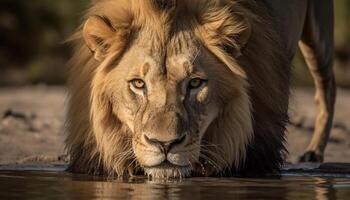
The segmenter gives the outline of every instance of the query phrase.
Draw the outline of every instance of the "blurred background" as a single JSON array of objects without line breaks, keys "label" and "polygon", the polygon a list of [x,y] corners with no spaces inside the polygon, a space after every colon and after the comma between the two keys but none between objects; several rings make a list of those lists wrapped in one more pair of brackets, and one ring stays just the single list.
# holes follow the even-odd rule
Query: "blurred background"
[{"label": "blurred background", "polygon": [[[63,41],[71,34],[78,25],[83,12],[89,1],[85,0],[32,0],[28,1],[24,0],[1,0],[0,7],[0,86],[13,85],[36,84],[40,83],[53,85],[64,84],[66,76],[65,64],[69,57],[69,46],[63,45]],[[335,0],[335,22],[336,54],[335,69],[338,85],[342,87],[350,87],[350,0]],[[296,57],[294,66],[295,74],[295,80],[293,84],[300,85],[310,86],[312,82],[307,69],[300,55]]]},{"label": "blurred background", "polygon": [[78,25],[79,20],[83,14],[83,10],[86,8],[87,0],[13,0],[1,0],[0,5],[0,85],[12,85],[35,84],[41,83],[44,84],[63,84],[66,78],[65,65],[69,57],[69,46],[62,44]]}]

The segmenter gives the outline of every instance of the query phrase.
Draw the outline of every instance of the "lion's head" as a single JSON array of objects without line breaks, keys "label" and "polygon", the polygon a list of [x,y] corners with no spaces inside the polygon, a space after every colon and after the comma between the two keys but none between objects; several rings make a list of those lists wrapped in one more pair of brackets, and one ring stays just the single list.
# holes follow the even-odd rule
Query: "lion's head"
[{"label": "lion's head", "polygon": [[96,2],[88,13],[87,19],[78,35],[78,40],[82,42],[74,60],[74,70],[71,77],[71,93],[68,123],[69,134],[67,140],[67,145],[72,157],[72,169],[85,172],[122,175],[127,172],[132,173],[143,172],[152,177],[185,177],[194,173],[208,175],[221,172],[233,168],[239,168],[246,159],[248,145],[253,137],[253,122],[246,74],[239,62],[242,52],[252,34],[250,20],[255,20],[242,15],[246,10],[238,3],[223,0],[219,1],[200,0],[196,1],[126,0],[101,0]]}]

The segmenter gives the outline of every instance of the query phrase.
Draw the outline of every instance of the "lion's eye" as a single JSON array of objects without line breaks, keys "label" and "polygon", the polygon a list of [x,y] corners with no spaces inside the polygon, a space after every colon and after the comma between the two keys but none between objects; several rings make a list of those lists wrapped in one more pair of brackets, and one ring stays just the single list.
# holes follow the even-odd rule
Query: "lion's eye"
[{"label": "lion's eye", "polygon": [[190,89],[196,89],[200,87],[205,81],[205,80],[199,78],[195,78],[191,80],[189,84]]},{"label": "lion's eye", "polygon": [[139,79],[133,79],[135,80],[131,80],[131,83],[135,88],[140,89],[144,89],[145,87],[145,82],[143,80]]}]

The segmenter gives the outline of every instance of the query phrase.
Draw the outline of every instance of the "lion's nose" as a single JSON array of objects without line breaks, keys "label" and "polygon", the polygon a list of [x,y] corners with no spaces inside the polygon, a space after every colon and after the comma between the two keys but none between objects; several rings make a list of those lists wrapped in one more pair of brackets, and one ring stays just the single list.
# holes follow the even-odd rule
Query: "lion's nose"
[{"label": "lion's nose", "polygon": [[183,135],[183,136],[173,140],[167,141],[161,141],[155,138],[149,138],[148,136],[144,135],[146,141],[150,144],[156,146],[166,155],[168,154],[168,153],[173,147],[182,143],[185,141],[186,135]]}]

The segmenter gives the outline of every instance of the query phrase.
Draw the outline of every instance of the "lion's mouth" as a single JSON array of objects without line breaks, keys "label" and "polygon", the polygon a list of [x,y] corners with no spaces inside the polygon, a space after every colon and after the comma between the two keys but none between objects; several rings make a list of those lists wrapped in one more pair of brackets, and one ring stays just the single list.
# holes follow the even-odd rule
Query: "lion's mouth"
[{"label": "lion's mouth", "polygon": [[160,164],[155,166],[149,167],[144,167],[145,174],[150,178],[155,179],[161,179],[178,178],[182,178],[189,177],[191,174],[191,170],[192,170],[191,166],[183,166],[175,165],[169,162],[170,161],[165,161]]}]

